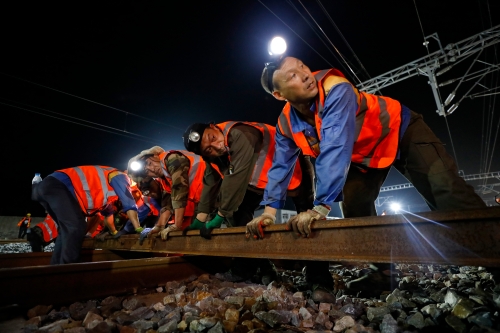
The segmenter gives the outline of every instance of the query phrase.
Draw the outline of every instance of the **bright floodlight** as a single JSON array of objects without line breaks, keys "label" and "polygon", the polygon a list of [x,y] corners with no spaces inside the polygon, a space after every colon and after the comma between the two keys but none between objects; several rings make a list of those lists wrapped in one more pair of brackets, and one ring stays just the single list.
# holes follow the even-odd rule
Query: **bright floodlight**
[{"label": "bright floodlight", "polygon": [[131,170],[133,171],[137,171],[141,169],[141,163],[137,161],[133,161],[130,166]]},{"label": "bright floodlight", "polygon": [[397,212],[401,209],[401,205],[399,203],[395,202],[393,204],[392,202],[390,206],[391,210],[392,210],[396,212]]},{"label": "bright floodlight", "polygon": [[271,41],[269,47],[269,54],[272,55],[279,55],[283,54],[286,50],[287,46],[285,40],[281,37],[274,37]]}]

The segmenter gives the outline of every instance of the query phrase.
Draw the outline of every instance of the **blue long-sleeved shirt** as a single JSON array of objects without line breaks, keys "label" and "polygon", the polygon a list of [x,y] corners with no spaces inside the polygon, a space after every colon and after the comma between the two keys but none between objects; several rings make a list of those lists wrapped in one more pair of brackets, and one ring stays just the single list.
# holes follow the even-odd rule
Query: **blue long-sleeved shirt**
[{"label": "blue long-sleeved shirt", "polygon": [[[355,93],[350,83],[341,83],[334,86],[326,97],[322,119],[320,147],[320,153],[316,159],[315,167],[316,171],[316,192],[315,205],[324,204],[329,205],[333,202],[342,201],[342,189],[345,183],[351,160],[354,142],[356,112],[358,107]],[[292,175],[293,168],[299,153],[299,149],[293,140],[284,136],[277,126],[276,141],[276,150],[273,160],[273,164],[268,174],[268,182],[261,205],[266,205],[278,209],[283,207],[286,199],[286,190]],[[317,136],[314,127],[298,116],[298,112],[291,106],[290,118],[292,130],[295,134],[302,131],[309,136]],[[400,133],[400,139],[408,125],[410,118],[410,110],[402,105],[402,119]],[[316,107],[314,102],[310,111],[314,113]]]}]

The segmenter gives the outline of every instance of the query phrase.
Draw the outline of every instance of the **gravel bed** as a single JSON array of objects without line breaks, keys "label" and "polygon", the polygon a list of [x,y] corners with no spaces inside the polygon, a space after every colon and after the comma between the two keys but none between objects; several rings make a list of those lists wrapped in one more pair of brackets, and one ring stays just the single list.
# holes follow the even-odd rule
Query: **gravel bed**
[{"label": "gravel bed", "polygon": [[[3,253],[27,253],[32,252],[31,247],[28,243],[12,243],[8,244],[0,245],[0,254]],[[44,252],[52,252],[54,248],[54,243],[52,243],[45,247],[44,248]]]},{"label": "gravel bed", "polygon": [[[110,296],[106,298],[78,302],[56,309],[51,305],[40,305],[29,310],[24,332],[28,333],[37,332],[91,333],[104,332],[137,333],[169,332],[220,333],[308,332],[381,333],[436,332],[490,332],[500,332],[500,286],[496,286],[491,273],[486,268],[473,266],[417,265],[395,264],[391,274],[396,288],[384,292],[376,297],[364,297],[360,294],[353,295],[344,289],[347,282],[360,276],[367,270],[367,266],[333,266],[332,271],[335,281],[335,293],[314,293],[299,287],[305,279],[301,271],[280,270],[279,282],[275,281],[266,286],[247,282],[229,282],[224,274],[193,276],[184,281],[169,281],[154,290],[139,290],[136,294],[124,296]],[[2,253],[30,252],[29,245],[22,243],[14,243],[0,247]]]}]

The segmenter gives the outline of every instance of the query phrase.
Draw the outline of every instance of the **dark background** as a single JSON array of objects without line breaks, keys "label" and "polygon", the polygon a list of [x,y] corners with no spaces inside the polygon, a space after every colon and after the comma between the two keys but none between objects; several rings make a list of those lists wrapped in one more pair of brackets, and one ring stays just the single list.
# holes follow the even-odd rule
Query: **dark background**
[{"label": "dark background", "polygon": [[[303,19],[308,14],[298,1],[206,1],[187,1],[25,2],[1,6],[2,58],[0,70],[1,152],[1,171],[3,186],[0,215],[23,215],[27,212],[41,216],[44,212],[38,204],[30,201],[31,180],[37,171],[44,177],[57,169],[89,164],[109,165],[125,170],[129,158],[155,144],[167,149],[182,149],[181,134],[191,122],[246,120],[274,124],[283,105],[264,92],[259,81],[264,62],[268,61],[267,44],[274,35],[281,35],[288,41],[288,53],[304,60],[313,71],[336,66],[355,80]],[[333,43],[357,70],[361,82],[369,78],[354,57],[359,58],[369,74],[373,77],[427,55],[422,36],[437,32],[443,46],[463,40],[500,23],[500,2],[491,0],[461,1],[320,1],[304,0],[303,4]],[[417,76],[381,90],[383,94],[394,98],[420,113],[453,155],[454,146],[459,166],[466,175],[500,170],[498,153],[488,162],[483,159],[485,152],[495,150],[498,109],[494,97],[464,101],[447,120],[437,115],[434,99],[426,77]],[[411,190],[384,192],[383,197],[403,198],[407,205],[422,203]],[[440,82],[463,75],[470,61],[440,78]],[[484,60],[498,64],[494,47],[489,47],[481,56]],[[319,6],[324,6],[355,54],[351,53],[342,38]],[[408,182],[394,171],[385,184],[398,184]],[[481,82],[490,87],[498,85],[498,75],[491,75]],[[474,81],[463,84],[456,97],[464,94]],[[493,119],[493,131],[489,137],[484,123]],[[429,52],[437,51],[437,42],[430,41]],[[444,100],[451,90],[446,88],[442,90]],[[484,194],[485,199],[494,196],[495,191]],[[262,5],[273,11],[286,25]]]}]

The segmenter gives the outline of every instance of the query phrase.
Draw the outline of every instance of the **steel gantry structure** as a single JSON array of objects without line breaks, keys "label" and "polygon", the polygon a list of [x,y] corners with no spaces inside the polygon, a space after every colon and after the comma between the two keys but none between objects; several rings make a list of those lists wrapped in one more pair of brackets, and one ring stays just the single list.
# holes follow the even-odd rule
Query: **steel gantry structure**
[{"label": "steel gantry structure", "polygon": [[[437,113],[442,116],[451,114],[458,106],[461,100],[466,97],[479,97],[489,94],[500,93],[495,90],[499,87],[483,87],[484,91],[480,94],[468,95],[484,76],[492,72],[500,69],[500,64],[491,64],[478,60],[480,54],[485,48],[500,42],[500,24],[489,29],[456,43],[448,44],[443,48],[436,32],[426,37],[424,45],[428,44],[431,38],[436,40],[439,46],[439,50],[419,59],[361,83],[357,85],[358,89],[370,93],[374,93],[383,88],[417,75],[423,75],[428,77],[437,106]],[[438,84],[436,77],[448,71],[456,65],[474,54],[478,54],[464,76],[446,81]],[[472,88],[456,103],[445,110],[455,95],[459,85],[464,81],[477,79]],[[457,81],[460,81],[455,89],[442,104],[438,89],[442,86],[448,85]],[[472,65],[477,62],[483,64],[483,68],[475,72],[469,73]]]}]

